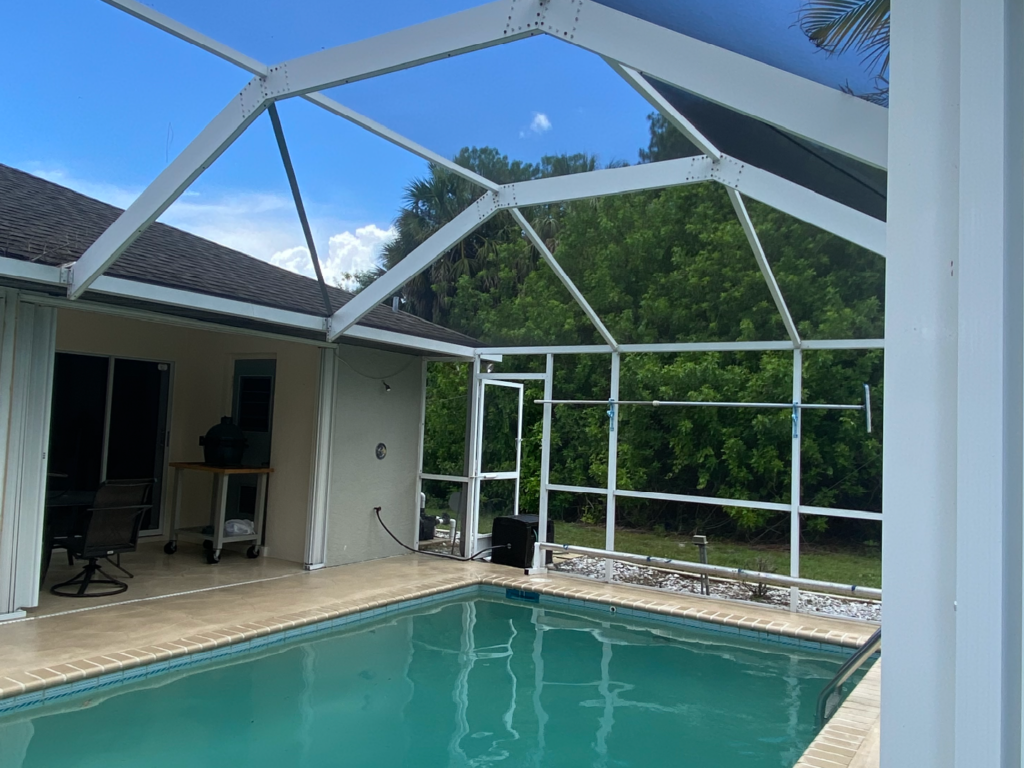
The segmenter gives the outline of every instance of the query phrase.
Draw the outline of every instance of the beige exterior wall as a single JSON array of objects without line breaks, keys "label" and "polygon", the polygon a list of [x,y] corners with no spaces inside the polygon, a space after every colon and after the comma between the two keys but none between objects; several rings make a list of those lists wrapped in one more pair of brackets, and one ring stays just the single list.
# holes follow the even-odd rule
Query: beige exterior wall
[{"label": "beige exterior wall", "polygon": [[[417,488],[420,409],[423,387],[421,357],[353,347],[341,347],[338,352],[328,509],[326,565],[338,565],[400,554],[405,551],[389,537],[376,520],[372,509],[380,505],[384,521],[403,542],[412,545],[417,529]],[[387,446],[387,456],[379,461],[374,452],[379,442]]]},{"label": "beige exterior wall", "polygon": [[[304,559],[319,380],[319,349],[315,346],[253,336],[196,329],[82,311],[59,309],[56,350],[172,362],[170,461],[201,461],[203,454],[197,438],[231,411],[234,360],[239,357],[277,359],[271,465],[276,469],[269,482],[266,541],[270,556],[301,563]],[[183,508],[184,524],[200,524],[209,518],[212,479],[204,473],[190,472],[186,475]],[[168,472],[164,511],[165,525],[171,524],[170,490],[172,479]]]}]

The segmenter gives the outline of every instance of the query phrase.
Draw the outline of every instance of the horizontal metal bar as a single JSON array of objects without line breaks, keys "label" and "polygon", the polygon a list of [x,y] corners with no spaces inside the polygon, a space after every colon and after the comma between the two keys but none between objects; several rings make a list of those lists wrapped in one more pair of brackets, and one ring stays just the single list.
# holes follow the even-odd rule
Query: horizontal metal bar
[{"label": "horizontal metal bar", "polygon": [[630,563],[638,565],[697,574],[702,574],[746,582],[762,583],[783,587],[797,587],[813,591],[877,600],[882,600],[882,590],[874,588],[828,582],[720,566],[584,547],[566,544],[548,543],[538,544],[540,549],[555,552],[562,552]]},{"label": "horizontal metal bar", "polygon": [[885,345],[885,339],[864,339],[842,340],[819,340],[803,339],[801,347],[806,350],[842,350],[846,349],[857,350],[884,349]]},{"label": "horizontal metal bar", "polygon": [[603,169],[560,176],[546,177],[505,185],[499,194],[497,203],[500,208],[520,208],[665,188],[709,181],[715,178],[713,161],[704,155],[637,165]]},{"label": "horizontal metal bar", "polygon": [[95,301],[72,301],[65,296],[55,297],[22,292],[21,296],[23,301],[41,306],[48,306],[78,312],[85,312],[135,320],[167,326],[195,329],[217,333],[248,336],[322,348],[336,348],[337,345],[329,343],[325,340],[315,340],[281,333],[243,328],[152,311],[131,308]]},{"label": "horizontal metal bar", "polygon": [[61,285],[61,267],[41,264],[34,262],[6,257],[0,257],[0,277],[6,277],[18,280],[22,280],[57,286]]},{"label": "horizontal metal bar", "polygon": [[613,350],[609,345],[556,345],[540,346],[498,347],[487,347],[479,348],[478,352],[482,355],[487,354],[497,354],[515,356],[557,354],[610,354]]},{"label": "horizontal metal bar", "polygon": [[502,472],[481,472],[477,477],[481,480],[514,480],[519,477],[519,473],[516,471],[506,471]]},{"label": "horizontal metal bar", "polygon": [[473,347],[374,328],[363,325],[353,325],[334,341],[343,342],[345,338],[352,338],[382,343],[411,349],[422,352],[427,352],[447,355],[462,360],[472,360],[476,351]]},{"label": "horizontal metal bar", "polygon": [[538,399],[533,402],[539,404],[597,406],[608,406],[613,404],[618,406],[689,407],[705,406],[710,407],[782,409],[789,410],[795,407],[803,409],[818,410],[865,410],[865,405],[779,403],[757,402],[718,402],[696,401],[660,401],[656,400],[642,401],[582,400],[546,400]]},{"label": "horizontal metal bar", "polygon": [[549,483],[547,487],[549,491],[558,492],[578,493],[583,494],[596,494],[604,496],[608,495],[608,488],[598,488],[577,486],[553,484]]},{"label": "horizontal metal bar", "polygon": [[882,521],[882,513],[868,511],[800,505],[799,510],[800,514],[807,514],[841,518]]},{"label": "horizontal metal bar", "polygon": [[[703,504],[718,506],[759,509],[776,512],[788,512],[792,509],[789,504],[701,496],[669,493],[634,491],[617,489],[613,491],[615,496],[620,497]],[[608,488],[603,488],[550,484],[547,490],[555,492],[566,492],[570,493],[608,495]]]},{"label": "horizontal metal bar", "polygon": [[469,478],[468,477],[426,473],[420,473],[419,477],[422,480],[426,480],[450,482],[455,482],[465,484],[469,482]]},{"label": "horizontal metal bar", "polygon": [[[723,342],[674,342],[643,344],[620,344],[618,351],[623,354],[638,353],[667,354],[681,353],[726,352],[792,351],[795,345],[790,341],[757,341],[751,342],[727,341]],[[534,345],[524,346],[483,347],[479,352],[512,355],[577,354],[608,354],[613,351],[609,345]],[[811,350],[863,350],[884,348],[884,339],[842,340],[805,340],[801,341],[801,348]]]},{"label": "horizontal metal bar", "polygon": [[[520,382],[503,379],[498,379],[488,378],[483,381],[484,385],[503,387],[511,389],[522,390],[523,386]],[[483,379],[486,374],[477,374],[479,378]]]},{"label": "horizontal metal bar", "polygon": [[663,353],[686,352],[746,352],[769,351],[792,351],[794,345],[792,341],[763,341],[741,342],[710,342],[635,344],[621,344],[619,351],[623,353]]},{"label": "horizontal metal bar", "polygon": [[480,379],[492,381],[497,380],[510,381],[545,380],[546,374],[542,373],[515,373],[493,372],[489,373],[488,372],[477,374]]},{"label": "horizontal metal bar", "polygon": [[616,497],[634,498],[692,503],[737,508],[758,509],[775,512],[790,512],[792,507],[788,504],[750,500],[742,500],[694,495],[624,490],[618,489],[614,491]]}]

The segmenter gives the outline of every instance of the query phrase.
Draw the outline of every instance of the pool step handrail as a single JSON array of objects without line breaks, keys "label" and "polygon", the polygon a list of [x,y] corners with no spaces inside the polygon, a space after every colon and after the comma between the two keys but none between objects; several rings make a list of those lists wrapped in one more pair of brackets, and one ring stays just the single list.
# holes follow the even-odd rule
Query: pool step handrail
[{"label": "pool step handrail", "polygon": [[824,688],[819,695],[817,702],[817,727],[822,728],[838,709],[842,699],[842,687],[873,654],[881,649],[881,642],[882,630],[880,626],[869,638],[840,668],[836,674]]}]

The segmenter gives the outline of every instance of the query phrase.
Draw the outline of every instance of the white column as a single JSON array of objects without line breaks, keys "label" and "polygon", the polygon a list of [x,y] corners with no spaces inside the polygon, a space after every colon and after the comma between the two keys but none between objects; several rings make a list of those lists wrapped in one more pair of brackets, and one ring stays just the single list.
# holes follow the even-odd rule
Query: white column
[{"label": "white column", "polygon": [[[616,502],[615,493],[617,486],[617,454],[619,401],[620,353],[614,351],[611,356],[609,432],[607,482],[606,533],[605,550],[615,551]],[[606,577],[611,580],[614,566],[613,561],[605,560]]]},{"label": "white column", "polygon": [[1024,169],[1020,158],[1024,147],[1021,113],[1024,102],[1021,65],[1021,0],[963,0],[960,11],[959,259],[955,266],[958,280],[957,527],[956,699],[955,766],[1019,767],[1021,754],[1021,594],[1022,344],[1022,232]]},{"label": "white column", "polygon": [[957,277],[959,197],[959,51],[960,3],[956,0],[893,0],[889,154],[885,337],[886,431],[883,451],[885,519],[883,557],[886,665],[882,685],[881,768],[948,768],[954,765],[954,674],[955,652],[957,408]]},{"label": "white column", "polygon": [[[801,520],[800,516],[801,486],[802,409],[798,407],[802,402],[802,350],[796,347],[793,351],[793,368],[792,399],[794,406],[792,417],[791,460],[791,497],[790,576],[800,577],[800,548]],[[790,587],[790,608],[795,611],[799,608],[800,592],[798,587]]]},{"label": "white column", "polygon": [[[552,405],[550,401],[553,397],[553,372],[554,358],[553,354],[547,354],[546,359],[543,397],[545,401],[543,405],[542,436],[539,497],[538,512],[538,543],[547,542],[548,499],[548,487],[550,480],[550,464],[552,417]],[[534,562],[534,568],[545,568],[546,559],[540,551],[539,545],[535,551]]]},{"label": "white column", "polygon": [[14,291],[9,291],[5,302],[2,333],[0,337],[0,360],[4,363],[0,378],[4,388],[0,393],[0,438],[6,445],[4,466],[0,466],[0,616],[38,605],[45,497],[47,457],[56,329],[56,309],[29,304]]},{"label": "white column", "polygon": [[334,408],[336,392],[337,362],[336,351],[333,347],[320,350],[320,364],[316,429],[313,466],[310,485],[310,506],[307,521],[307,536],[305,556],[305,566],[309,571],[325,566],[326,554],[327,530],[329,521],[330,477],[332,448],[334,441]]}]

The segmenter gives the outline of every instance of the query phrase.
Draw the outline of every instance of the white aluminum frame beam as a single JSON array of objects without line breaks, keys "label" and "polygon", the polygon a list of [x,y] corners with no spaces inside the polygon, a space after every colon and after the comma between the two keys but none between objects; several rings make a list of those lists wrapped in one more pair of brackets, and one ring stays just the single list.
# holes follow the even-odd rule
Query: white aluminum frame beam
[{"label": "white aluminum frame beam", "polygon": [[674,127],[703,153],[714,159],[722,159],[722,154],[713,143],[709,140],[683,115],[654,88],[650,84],[641,74],[631,67],[622,65],[615,61],[605,58],[606,62],[642,97]]},{"label": "white aluminum frame beam", "polygon": [[511,208],[510,212],[527,237],[572,296],[599,333],[613,350],[618,350],[618,345],[611,333],[568,275],[557,261],[542,239],[526,219],[518,208]]},{"label": "white aluminum frame beam", "polygon": [[695,157],[621,168],[613,168],[504,185],[499,193],[486,193],[423,242],[393,268],[378,278],[333,315],[329,339],[337,339],[377,305],[393,295],[407,282],[432,264],[449,249],[502,209],[546,204],[698,182],[711,178],[711,160],[705,157]]},{"label": "white aluminum frame beam", "polygon": [[435,232],[391,269],[375,280],[336,312],[330,320],[329,340],[334,340],[346,333],[376,306],[393,295],[412,278],[430,266],[447,251],[475,230],[478,226],[491,218],[499,210],[493,204],[491,192],[476,201]]},{"label": "white aluminum frame beam", "polygon": [[78,298],[189,186],[205,169],[209,167],[267,107],[260,78],[254,78],[159,175],[141,194],[89,247],[72,267],[68,292],[69,298]]},{"label": "white aluminum frame beam", "polygon": [[296,96],[374,77],[540,34],[541,30],[531,23],[533,1],[520,2],[518,9],[505,0],[497,1],[372,37],[292,59],[272,67],[267,79],[268,91],[276,98]]},{"label": "white aluminum frame beam", "polygon": [[888,114],[885,108],[736,53],[700,41],[590,0],[543,3],[542,26],[544,32],[699,96],[884,170],[888,163]]},{"label": "white aluminum frame beam", "polygon": [[[202,49],[257,76],[266,77],[271,68],[252,58],[174,20],[134,0],[102,0],[108,4],[126,12],[133,16],[186,42]],[[320,93],[312,93],[304,96],[305,100],[349,121],[382,138],[420,157],[428,162],[445,168],[487,189],[498,190],[498,184],[437,154],[400,134]]]},{"label": "white aluminum frame beam", "polygon": [[730,201],[752,251],[758,266],[788,334],[795,347],[801,347],[801,337],[775,277],[749,214],[741,196],[737,191],[731,188],[727,188]]},{"label": "white aluminum frame beam", "polygon": [[815,226],[882,256],[887,254],[887,226],[885,222],[844,205],[793,182],[728,156],[723,156],[722,160],[715,164],[714,179],[746,196]]}]

